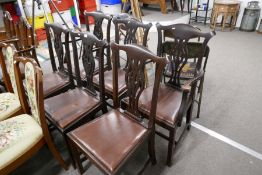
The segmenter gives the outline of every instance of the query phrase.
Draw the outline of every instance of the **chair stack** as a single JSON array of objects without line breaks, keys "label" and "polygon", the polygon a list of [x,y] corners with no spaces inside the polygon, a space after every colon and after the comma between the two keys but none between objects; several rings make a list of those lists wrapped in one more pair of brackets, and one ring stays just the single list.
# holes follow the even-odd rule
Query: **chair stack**
[{"label": "chair stack", "polygon": [[[199,107],[201,103],[205,69],[209,51],[208,42],[215,34],[214,32],[204,33],[189,24],[176,24],[165,26],[156,23],[158,34],[157,56],[147,48],[148,34],[152,24],[145,24],[126,14],[113,16],[98,12],[85,12],[85,13],[87,32],[71,31],[65,28],[59,23],[49,24],[45,23],[52,72],[42,73],[37,65],[29,58],[14,56],[15,51],[6,54],[0,54],[0,59],[5,78],[9,80],[7,85],[20,105],[19,109],[26,114],[26,121],[35,122],[34,126],[40,132],[42,127],[43,134],[36,135],[40,138],[44,137],[46,142],[41,142],[42,144],[47,143],[52,153],[62,166],[66,169],[64,162],[56,150],[47,129],[47,122],[49,127],[58,130],[62,135],[73,165],[82,175],[84,171],[83,164],[83,156],[105,173],[112,175],[118,173],[122,167],[133,154],[144,143],[148,144],[148,155],[153,165],[157,162],[155,154],[155,134],[159,135],[168,141],[166,165],[171,166],[175,146],[183,134],[178,138],[175,133],[179,129],[190,129],[194,102],[196,98],[196,94],[200,94]],[[145,73],[146,67],[149,63],[154,65],[155,74],[149,79],[153,82],[148,87]],[[19,71],[19,63],[25,65],[25,79],[24,84]],[[114,24],[115,39],[111,42],[110,33],[111,19]],[[5,173],[14,170],[9,168],[12,164],[7,163],[3,165]],[[5,119],[15,115],[13,114],[4,117],[0,124],[4,125],[11,119]],[[138,39],[136,35],[140,28],[143,32],[143,37]],[[92,28],[89,24],[90,16],[95,22]],[[7,70],[13,70],[12,65],[15,69],[15,73],[8,75]],[[9,63],[5,64],[4,56],[9,56]],[[15,48],[2,43],[1,47]],[[186,128],[181,127],[185,118]],[[168,131],[168,135],[163,132],[163,128]],[[10,66],[10,62],[12,66],[6,69],[5,66]],[[29,101],[29,108],[26,101]],[[160,126],[162,130],[157,130]],[[21,154],[19,158],[25,156]]]}]

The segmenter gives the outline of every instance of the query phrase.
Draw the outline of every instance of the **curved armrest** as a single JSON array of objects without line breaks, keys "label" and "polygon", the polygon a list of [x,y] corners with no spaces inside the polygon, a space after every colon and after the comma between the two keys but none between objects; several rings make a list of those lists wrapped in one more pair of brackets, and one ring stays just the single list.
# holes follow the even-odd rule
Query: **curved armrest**
[{"label": "curved armrest", "polygon": [[11,39],[5,39],[0,41],[0,45],[2,43],[15,43],[19,41],[19,39],[17,38],[13,38]]},{"label": "curved armrest", "polygon": [[204,75],[204,71],[200,70],[197,75],[198,76],[196,76],[193,78],[189,80],[183,85],[182,85],[181,89],[183,90],[181,91],[190,92],[192,84],[193,84],[201,79]]},{"label": "curved armrest", "polygon": [[19,53],[23,53],[31,51],[33,48],[34,50],[34,46],[32,46],[32,47],[21,50],[17,51]]}]

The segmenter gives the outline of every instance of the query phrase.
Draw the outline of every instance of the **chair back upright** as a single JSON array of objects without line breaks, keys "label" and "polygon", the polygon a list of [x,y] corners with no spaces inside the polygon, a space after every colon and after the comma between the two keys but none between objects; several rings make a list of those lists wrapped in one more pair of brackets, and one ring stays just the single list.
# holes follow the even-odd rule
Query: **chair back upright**
[{"label": "chair back upright", "polygon": [[[62,73],[63,74],[68,76],[71,83],[72,84],[74,84],[72,72],[72,66],[70,58],[70,52],[69,43],[70,45],[69,38],[69,30],[63,28],[61,25],[57,24],[51,24],[45,23],[45,26],[47,37],[48,46],[51,64],[53,72],[57,71]],[[66,66],[65,68],[65,64],[66,62]],[[56,55],[54,53],[55,51]]]},{"label": "chair back upright", "polygon": [[[98,61],[99,73],[99,91],[100,99],[103,103],[105,101],[105,97],[104,76],[103,77],[104,71],[104,52],[105,48],[107,45],[106,41],[102,40],[100,40],[94,35],[88,32],[81,33],[75,32],[70,32],[71,39],[72,41],[73,53],[73,57],[75,68],[77,84],[78,87],[83,87],[87,90],[94,95],[98,95],[97,94],[95,90],[93,82],[93,78],[95,70],[95,59],[99,60]],[[79,41],[79,38],[82,43],[83,53],[81,56],[82,62],[84,68],[85,74],[85,82],[82,81],[80,73],[79,58],[77,46],[77,42]]]},{"label": "chair back upright", "polygon": [[128,105],[126,113],[135,119],[139,120],[140,114],[139,109],[139,99],[143,91],[146,87],[146,83],[144,73],[145,66],[148,60],[156,64],[155,76],[153,88],[151,105],[149,119],[148,128],[152,127],[154,124],[154,120],[156,113],[158,94],[159,86],[161,78],[162,72],[167,62],[166,58],[162,58],[155,55],[153,53],[143,46],[140,46],[135,44],[119,45],[115,43],[111,43],[111,45],[113,56],[113,78],[114,82],[113,87],[114,106],[119,106],[117,97],[118,89],[117,91],[118,83],[118,78],[117,73],[118,73],[117,69],[118,61],[117,57],[114,55],[120,50],[125,51],[128,59],[129,59],[129,63],[125,75],[125,80],[127,88]]},{"label": "chair back upright", "polygon": [[[14,63],[15,69],[15,74],[18,87],[19,98],[24,109],[27,114],[31,114],[34,119],[42,126],[46,125],[45,115],[44,110],[44,105],[43,100],[44,102],[43,91],[43,77],[42,72],[40,68],[34,59],[25,57],[18,56],[18,54],[16,54]],[[25,78],[24,80],[24,84],[23,81],[21,71],[19,64],[23,65],[24,69]]]},{"label": "chair back upright", "polygon": [[16,34],[17,32],[17,37],[19,40],[19,50],[21,50],[21,51],[20,55],[32,58],[34,58],[39,66],[40,66],[39,62],[37,58],[36,52],[35,37],[32,26],[28,23],[27,19],[23,17],[21,17],[19,21],[15,26]]},{"label": "chair back upright", "polygon": [[[215,32],[204,33],[200,31],[196,28],[190,25],[186,24],[175,24],[167,26],[163,26],[157,23],[158,37],[158,46],[157,51],[158,55],[164,56],[162,50],[163,52],[162,37],[163,31],[167,31],[172,39],[172,44],[170,50],[169,48],[170,52],[167,56],[170,62],[170,77],[167,83],[172,86],[180,88],[183,83],[183,79],[181,79],[181,75],[185,68],[185,67],[193,58],[197,66],[192,71],[194,77],[198,74],[202,67],[202,62],[206,52],[207,45],[209,41],[215,34]],[[200,44],[196,49],[194,58],[190,57],[189,51],[189,46],[192,40],[198,39],[199,38],[203,40]]]},{"label": "chair back upright", "polygon": [[4,11],[3,14],[3,19],[6,33],[6,37],[9,39],[16,37],[15,26],[15,24],[9,12],[8,11]]},{"label": "chair back upright", "polygon": [[3,79],[8,92],[15,93],[17,96],[18,98],[17,86],[15,77],[14,66],[14,55],[16,51],[16,49],[13,44],[0,43],[0,61],[2,73],[3,75]]}]

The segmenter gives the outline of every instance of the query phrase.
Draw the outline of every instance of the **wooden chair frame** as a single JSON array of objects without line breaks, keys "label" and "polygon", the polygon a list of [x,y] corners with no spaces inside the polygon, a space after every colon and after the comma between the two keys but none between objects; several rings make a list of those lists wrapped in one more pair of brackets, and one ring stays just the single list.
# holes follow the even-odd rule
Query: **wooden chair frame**
[{"label": "wooden chair frame", "polygon": [[[197,108],[198,106],[197,112],[197,116],[195,117],[199,118],[200,116],[201,105],[202,99],[203,88],[204,80],[204,76],[206,71],[206,67],[209,55],[210,49],[208,45],[207,44],[204,54],[203,59],[203,65],[201,66],[201,70],[202,68],[204,74],[203,76],[198,83],[197,88],[197,92],[196,97],[194,101],[197,103]],[[176,26],[174,25],[167,25],[169,26],[165,26],[165,28],[158,28],[158,38],[157,55],[160,56],[166,56],[170,53],[167,53],[164,51],[163,44],[170,41],[166,41],[166,38],[173,38],[172,33],[169,29],[170,29]],[[198,47],[201,47],[202,43],[200,40],[200,38],[198,38],[198,42],[190,42],[189,41],[188,46],[190,50],[190,46],[198,45]],[[189,58],[191,59],[193,58],[194,59],[194,63],[196,63],[196,58],[197,60],[198,55],[193,54],[195,53],[190,54],[192,51],[189,50]],[[170,75],[164,73],[164,81],[166,84],[166,78],[170,78]],[[180,77],[186,80],[187,80],[193,77],[190,77],[182,76]],[[194,26],[197,30],[201,31],[200,29]],[[171,40],[170,44],[172,42]]]},{"label": "wooden chair frame", "polygon": [[[149,156],[153,165],[156,163],[154,140],[155,120],[156,109],[157,105],[158,91],[162,72],[168,60],[156,56],[144,47],[136,45],[119,45],[115,43],[111,43],[113,65],[114,89],[117,89],[118,85],[118,61],[117,52],[120,50],[126,51],[131,63],[128,66],[126,76],[126,81],[128,88],[128,95],[131,99],[127,109],[123,114],[124,116],[133,120],[138,124],[146,128],[147,130],[140,142],[136,144],[132,150],[117,167],[113,172],[109,170],[101,163],[99,161],[96,156],[88,152],[88,150],[74,140],[74,136],[69,133],[68,135],[70,139],[70,144],[79,172],[83,174],[83,168],[80,159],[79,154],[82,153],[93,163],[102,171],[106,174],[116,174],[122,166],[134,152],[144,141],[148,141],[148,146]],[[139,119],[140,119],[140,113],[139,108],[137,103],[142,92],[145,88],[144,70],[146,63],[148,59],[155,63],[156,63],[156,70],[154,88],[152,95],[153,100],[152,100],[149,120],[147,124],[142,124]],[[116,97],[118,92],[119,91],[115,90],[113,95]],[[118,100],[114,100],[114,103],[118,103]]]},{"label": "wooden chair frame", "polygon": [[43,94],[43,90],[42,73],[41,69],[38,66],[36,62],[32,59],[21,57],[16,57],[15,60],[15,72],[17,79],[19,97],[23,107],[27,114],[30,114],[30,112],[26,97],[22,80],[21,71],[20,73],[19,63],[22,63],[24,66],[27,62],[31,62],[34,66],[36,73],[36,82],[38,91],[37,96],[38,101],[36,102],[38,103],[39,115],[41,125],[43,132],[44,137],[36,143],[33,147],[20,157],[3,169],[0,170],[0,174],[8,174],[10,173],[30,158],[39,150],[46,144],[47,144],[51,152],[58,161],[62,166],[63,168],[67,170],[68,168],[64,161],[53,144],[52,139],[48,130],[48,128],[44,114],[44,107],[43,100],[44,102]]},{"label": "wooden chair frame", "polygon": [[[86,25],[86,29],[89,33],[90,32],[90,28],[89,19],[90,17],[94,19],[94,26],[93,33],[98,39],[102,40],[106,39],[107,42],[108,43],[110,43],[111,38],[110,37],[111,23],[112,19],[112,15],[107,15],[100,11],[90,12],[85,11],[84,13],[85,17]],[[106,53],[105,55],[107,60],[106,67],[107,70],[111,70],[112,69],[110,56],[110,49],[109,44],[106,49]],[[104,34],[103,30],[102,25],[104,21],[107,21],[106,36],[106,38],[105,39]]]},{"label": "wooden chair frame", "polygon": [[[72,67],[70,59],[69,61],[70,55],[69,46],[69,31],[65,29],[62,28],[62,26],[55,24],[51,24],[45,23],[45,27],[47,36],[48,47],[49,51],[51,64],[53,72],[57,72],[61,77],[67,77],[70,83],[49,94],[45,94],[45,98],[47,98],[52,97],[75,87],[72,72]],[[54,35],[54,43],[52,43],[51,31]],[[65,37],[65,41],[63,42],[61,38],[62,35],[66,36]],[[55,50],[57,57],[57,62],[54,53],[54,51]],[[64,63],[68,64],[67,65],[67,68],[65,68]],[[53,46],[54,44],[54,49],[53,51]],[[57,65],[56,61],[57,63],[58,61],[58,67]],[[68,43],[68,44],[64,44],[64,43]]]}]

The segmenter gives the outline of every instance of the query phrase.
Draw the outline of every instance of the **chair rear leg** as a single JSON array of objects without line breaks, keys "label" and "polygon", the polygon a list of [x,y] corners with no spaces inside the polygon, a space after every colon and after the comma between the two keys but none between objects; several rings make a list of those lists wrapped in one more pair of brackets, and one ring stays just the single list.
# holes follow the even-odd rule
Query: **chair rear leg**
[{"label": "chair rear leg", "polygon": [[68,142],[72,155],[73,158],[79,173],[79,174],[83,174],[84,170],[83,166],[82,165],[81,159],[80,158],[80,154],[74,144],[69,138],[68,141]]},{"label": "chair rear leg", "polygon": [[174,147],[175,145],[174,146],[176,128],[169,130],[169,138],[168,149],[167,156],[167,160],[166,164],[169,166],[173,165],[172,164],[172,159]]},{"label": "chair rear leg", "polygon": [[201,117],[200,116],[201,105],[202,99],[203,86],[204,82],[204,77],[203,77],[200,82],[199,93],[198,107],[197,114],[197,118]]},{"label": "chair rear leg", "polygon": [[149,155],[152,165],[154,165],[158,162],[156,161],[155,146],[155,134],[152,132],[150,135],[149,139],[148,148]]}]

